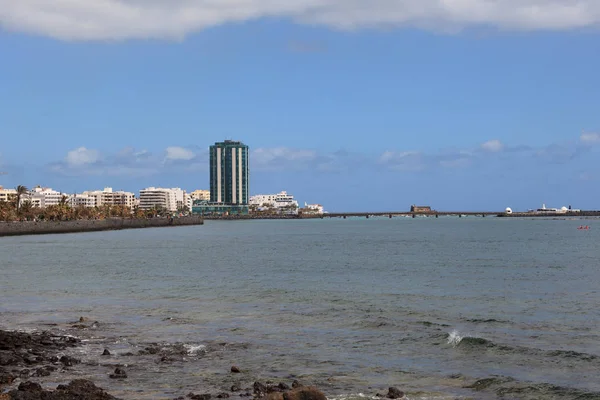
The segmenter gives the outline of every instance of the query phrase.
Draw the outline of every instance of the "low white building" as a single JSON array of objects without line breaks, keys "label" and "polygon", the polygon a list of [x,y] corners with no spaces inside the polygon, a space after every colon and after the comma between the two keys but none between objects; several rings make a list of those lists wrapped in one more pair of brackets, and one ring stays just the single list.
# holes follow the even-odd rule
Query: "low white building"
[{"label": "low white building", "polygon": [[323,206],[319,204],[309,204],[305,203],[304,207],[303,212],[317,214],[322,214],[326,213]]},{"label": "low white building", "polygon": [[75,194],[68,197],[68,204],[72,207],[81,207],[81,206],[85,207],[92,208],[96,206],[96,197],[91,195],[83,194]]},{"label": "low white building", "polygon": [[105,190],[87,191],[83,192],[83,195],[91,196],[95,198],[95,206],[99,207],[105,205],[113,206],[118,205],[124,206],[132,208],[135,204],[135,197],[134,193],[130,192],[120,191],[113,191],[112,187],[107,187],[103,189]]},{"label": "low white building", "polygon": [[0,185],[0,202],[4,202],[13,201],[16,197],[18,192],[14,189],[10,189],[4,188]]},{"label": "low white building", "polygon": [[150,209],[159,207],[170,212],[176,212],[181,209],[186,205],[186,195],[185,191],[179,188],[160,188],[150,187],[145,189],[140,190],[140,198],[139,196],[140,203],[139,207],[142,209]]},{"label": "low white building", "polygon": [[297,200],[294,199],[293,195],[288,194],[285,190],[281,192],[276,194],[258,195],[251,196],[249,200],[250,205],[258,207],[259,209],[266,208],[273,208],[278,210],[281,212],[297,214],[299,206]]}]

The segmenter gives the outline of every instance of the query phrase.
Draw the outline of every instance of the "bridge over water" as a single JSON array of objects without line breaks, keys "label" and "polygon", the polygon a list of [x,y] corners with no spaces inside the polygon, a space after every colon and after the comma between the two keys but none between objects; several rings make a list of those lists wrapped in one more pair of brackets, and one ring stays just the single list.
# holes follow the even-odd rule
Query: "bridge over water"
[{"label": "bridge over water", "polygon": [[367,218],[372,217],[386,217],[390,218],[395,217],[428,217],[451,216],[461,217],[468,216],[476,216],[480,217],[504,215],[504,211],[443,211],[421,212],[391,211],[386,212],[357,212],[333,213],[323,214],[323,217],[332,218],[363,217]]}]

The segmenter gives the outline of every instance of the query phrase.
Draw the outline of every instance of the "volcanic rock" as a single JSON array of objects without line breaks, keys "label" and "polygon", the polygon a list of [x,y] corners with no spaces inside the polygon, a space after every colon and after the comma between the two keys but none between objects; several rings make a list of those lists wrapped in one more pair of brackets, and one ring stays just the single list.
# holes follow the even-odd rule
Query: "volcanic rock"
[{"label": "volcanic rock", "polygon": [[398,399],[404,397],[404,392],[401,391],[395,387],[389,387],[388,392],[386,396],[386,398],[391,399]]},{"label": "volcanic rock", "polygon": [[326,396],[319,390],[314,387],[299,387],[283,393],[283,399],[286,400],[327,400]]},{"label": "volcanic rock", "polygon": [[114,371],[114,373],[109,375],[110,378],[115,379],[123,379],[127,378],[127,374],[125,370],[119,367],[117,367]]}]

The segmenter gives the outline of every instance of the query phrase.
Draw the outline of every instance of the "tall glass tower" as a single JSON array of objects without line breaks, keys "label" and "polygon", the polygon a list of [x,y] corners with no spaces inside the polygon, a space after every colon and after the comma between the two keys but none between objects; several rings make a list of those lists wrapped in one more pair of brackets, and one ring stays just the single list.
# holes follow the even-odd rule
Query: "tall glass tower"
[{"label": "tall glass tower", "polygon": [[218,142],[210,147],[210,201],[214,203],[221,203],[235,205],[247,205],[249,197],[249,177],[248,158],[249,150],[248,146],[238,141],[225,140],[224,142]]}]

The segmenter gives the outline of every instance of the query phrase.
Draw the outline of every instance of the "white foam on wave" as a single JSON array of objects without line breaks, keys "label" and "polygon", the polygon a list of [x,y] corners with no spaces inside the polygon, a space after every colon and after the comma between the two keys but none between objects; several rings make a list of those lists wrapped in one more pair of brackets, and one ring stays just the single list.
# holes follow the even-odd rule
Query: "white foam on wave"
[{"label": "white foam on wave", "polygon": [[197,353],[202,351],[202,352],[206,350],[206,346],[204,345],[198,345],[184,344],[184,347],[187,351],[188,355],[192,355],[197,354]]},{"label": "white foam on wave", "polygon": [[455,347],[459,345],[463,338],[457,330],[454,330],[450,332],[448,338],[448,344],[449,344],[453,347]]}]

